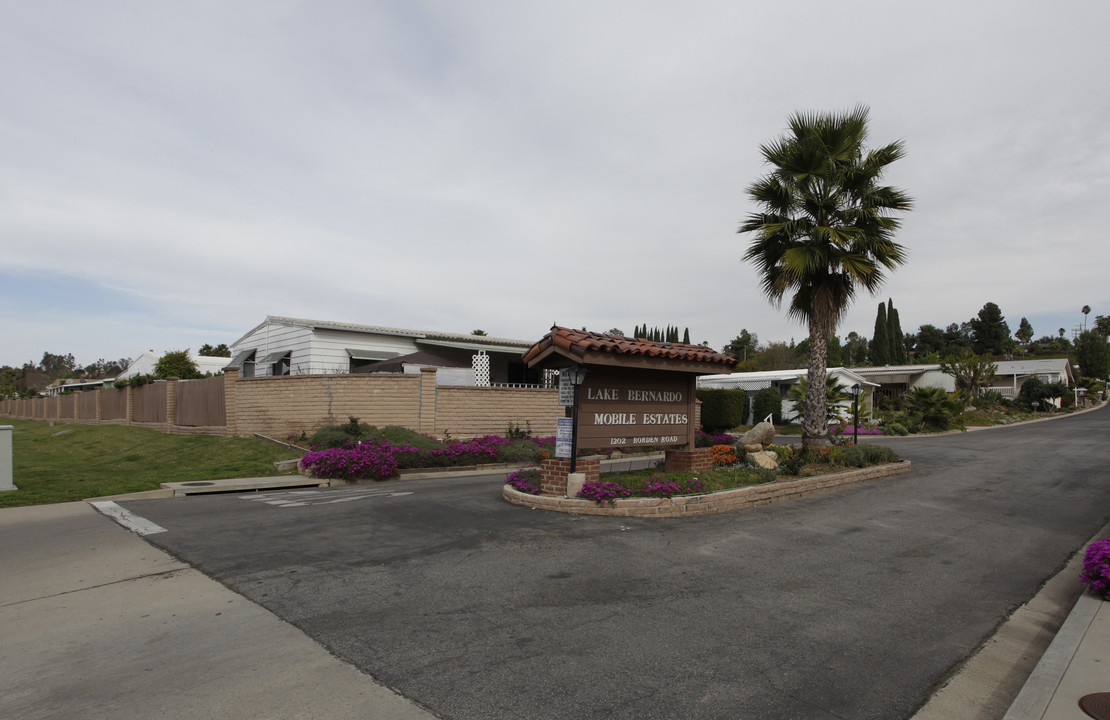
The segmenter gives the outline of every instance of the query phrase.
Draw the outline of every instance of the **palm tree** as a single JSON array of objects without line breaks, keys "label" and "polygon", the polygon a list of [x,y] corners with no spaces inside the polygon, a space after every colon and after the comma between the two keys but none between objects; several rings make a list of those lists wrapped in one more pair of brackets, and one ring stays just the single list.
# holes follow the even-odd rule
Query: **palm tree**
[{"label": "palm tree", "polygon": [[[826,386],[826,422],[841,422],[840,412],[843,403],[852,397],[848,392],[848,388],[839,382],[836,377],[827,375],[825,380]],[[808,378],[802,377],[796,385],[791,385],[786,394],[786,398],[794,403],[794,411],[799,416],[804,417],[806,413],[806,399],[808,395]]]},{"label": "palm tree", "polygon": [[1081,311],[1084,316],[1084,326],[1083,324],[1084,331],[1086,330],[1087,318],[1091,311],[1091,307],[1088,305],[1084,305],[1081,310]]},{"label": "palm tree", "polygon": [[808,387],[803,428],[803,445],[817,447],[829,445],[826,418],[826,339],[836,328],[860,287],[873,294],[885,280],[884,271],[905,263],[905,249],[892,239],[901,222],[889,213],[908,211],[913,200],[901,190],[878,184],[886,167],[905,154],[901,141],[865,152],[869,110],[861,106],[842,114],[798,113],[790,118],[788,133],[760,149],[771,170],[747,189],[762,211],[750,214],[738,231],[755,236],[744,257],[758,267],[764,293],[776,307],[791,293],[788,315],[809,325]]}]

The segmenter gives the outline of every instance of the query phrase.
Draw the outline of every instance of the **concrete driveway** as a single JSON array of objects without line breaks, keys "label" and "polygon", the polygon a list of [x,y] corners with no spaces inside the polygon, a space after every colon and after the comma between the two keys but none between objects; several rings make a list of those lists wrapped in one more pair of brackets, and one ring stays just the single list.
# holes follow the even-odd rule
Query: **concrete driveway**
[{"label": "concrete driveway", "polygon": [[126,508],[168,529],[147,539],[301,629],[332,652],[445,718],[633,718],[908,719],[960,662],[1110,519],[1109,412],[1097,411],[1055,421],[944,437],[883,440],[915,464],[913,473],[748,511],[693,519],[585,518],[525,509],[502,502],[498,479],[460,478],[395,482],[372,486],[125,502]]}]

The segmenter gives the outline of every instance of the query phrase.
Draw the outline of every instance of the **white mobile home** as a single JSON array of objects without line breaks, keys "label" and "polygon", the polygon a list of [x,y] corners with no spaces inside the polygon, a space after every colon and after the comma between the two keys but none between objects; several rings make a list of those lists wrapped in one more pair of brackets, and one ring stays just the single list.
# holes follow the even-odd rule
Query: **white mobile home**
[{"label": "white mobile home", "polygon": [[527,384],[539,381],[523,365],[521,358],[533,341],[429,331],[420,331],[368,325],[268,316],[265,320],[234,343],[230,365],[239,367],[241,377],[307,374],[340,374],[356,372],[419,372],[419,368],[431,366],[454,369],[440,374],[455,384],[483,384],[481,367],[489,366],[489,381],[496,384]]}]

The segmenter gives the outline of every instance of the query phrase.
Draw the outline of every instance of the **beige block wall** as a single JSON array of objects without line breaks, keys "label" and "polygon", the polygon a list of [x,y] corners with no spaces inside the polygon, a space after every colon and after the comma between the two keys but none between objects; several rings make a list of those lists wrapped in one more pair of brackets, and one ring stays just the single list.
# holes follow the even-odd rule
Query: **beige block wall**
[{"label": "beige block wall", "polygon": [[535,436],[555,435],[557,418],[564,416],[564,408],[557,406],[557,390],[533,388],[491,388],[440,386],[438,390],[435,433],[441,437],[448,433],[453,437],[471,437],[489,434],[504,434],[511,422],[523,429],[529,428]]},{"label": "beige block wall", "polygon": [[363,423],[380,426],[389,425],[412,426],[419,413],[419,376],[330,375],[241,378],[234,381],[234,402],[228,402],[228,424],[232,434],[242,436],[256,433],[280,439],[289,435],[309,434],[323,426],[346,423],[350,417],[356,417]]}]

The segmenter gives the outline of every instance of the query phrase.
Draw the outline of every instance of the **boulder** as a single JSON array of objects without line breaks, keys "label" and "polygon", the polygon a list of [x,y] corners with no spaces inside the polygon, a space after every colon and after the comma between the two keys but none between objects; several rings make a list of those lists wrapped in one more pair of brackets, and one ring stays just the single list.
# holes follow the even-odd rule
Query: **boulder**
[{"label": "boulder", "polygon": [[774,425],[766,422],[760,422],[742,436],[738,442],[738,445],[743,446],[759,444],[759,445],[766,446],[773,443],[776,433]]},{"label": "boulder", "polygon": [[743,449],[746,453],[754,453],[763,451],[763,445],[758,443],[755,444],[745,445],[744,444]]},{"label": "boulder", "polygon": [[760,468],[772,470],[776,470],[779,466],[777,453],[764,451],[763,452],[749,453],[746,458],[748,462]]}]

